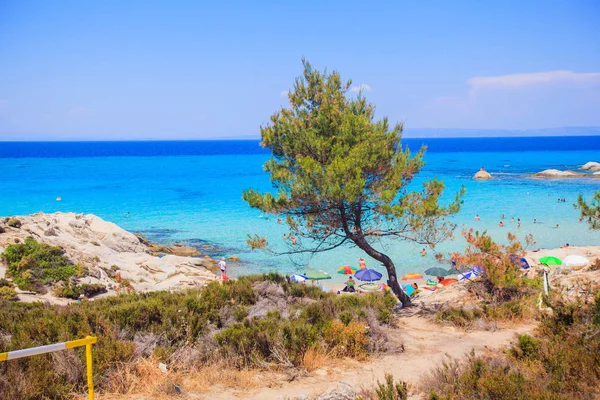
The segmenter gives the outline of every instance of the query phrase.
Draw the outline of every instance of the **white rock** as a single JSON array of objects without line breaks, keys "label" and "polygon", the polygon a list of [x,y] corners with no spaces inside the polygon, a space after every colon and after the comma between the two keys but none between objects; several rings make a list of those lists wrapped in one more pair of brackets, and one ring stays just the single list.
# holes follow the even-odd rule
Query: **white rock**
[{"label": "white rock", "polygon": [[476,173],[473,177],[473,179],[483,180],[492,179],[492,178],[491,174],[490,174],[482,168],[481,169],[481,170]]},{"label": "white rock", "polygon": [[579,169],[586,170],[600,171],[600,163],[596,162],[588,162],[584,165]]},{"label": "white rock", "polygon": [[534,176],[541,177],[578,177],[584,175],[573,171],[563,171],[555,169],[548,169],[535,174],[534,175]]},{"label": "white rock", "polygon": [[[24,241],[26,237],[32,236],[39,242],[62,247],[72,263],[85,265],[90,272],[92,282],[118,286],[110,275],[115,275],[111,268],[115,264],[123,280],[128,279],[137,291],[170,290],[184,287],[199,286],[218,278],[207,268],[212,266],[212,260],[208,258],[199,258],[168,255],[157,257],[150,254],[147,247],[141,243],[136,236],[114,224],[91,214],[58,213],[48,214],[39,213],[34,215],[17,217],[22,223],[22,229],[10,231],[0,236],[0,248],[15,243],[16,238]],[[54,230],[55,235],[44,235],[50,226]]]}]

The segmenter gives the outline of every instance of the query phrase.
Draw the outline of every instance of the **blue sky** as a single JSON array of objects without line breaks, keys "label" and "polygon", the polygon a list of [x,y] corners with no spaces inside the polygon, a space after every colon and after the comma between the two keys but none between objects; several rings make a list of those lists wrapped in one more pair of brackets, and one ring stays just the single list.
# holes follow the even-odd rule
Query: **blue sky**
[{"label": "blue sky", "polygon": [[315,67],[339,70],[343,76],[364,87],[366,96],[377,105],[378,115],[405,122],[406,128],[474,128],[517,129],[600,125],[600,1],[466,1],[320,2],[252,1],[230,2],[170,1],[58,1],[0,0],[0,139],[168,139],[217,138],[257,135],[260,127],[287,100],[283,94],[301,72],[301,56],[305,56]]}]

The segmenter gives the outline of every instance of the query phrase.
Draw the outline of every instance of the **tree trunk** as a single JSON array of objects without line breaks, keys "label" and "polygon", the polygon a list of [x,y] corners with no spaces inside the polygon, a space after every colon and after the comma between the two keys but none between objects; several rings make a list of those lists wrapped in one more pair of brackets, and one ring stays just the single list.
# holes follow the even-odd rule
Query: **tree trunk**
[{"label": "tree trunk", "polygon": [[410,298],[401,288],[397,278],[396,269],[394,264],[390,257],[376,250],[361,236],[354,235],[350,238],[354,243],[371,257],[381,262],[386,268],[388,275],[388,283],[392,290],[403,306],[407,306],[411,304]]}]

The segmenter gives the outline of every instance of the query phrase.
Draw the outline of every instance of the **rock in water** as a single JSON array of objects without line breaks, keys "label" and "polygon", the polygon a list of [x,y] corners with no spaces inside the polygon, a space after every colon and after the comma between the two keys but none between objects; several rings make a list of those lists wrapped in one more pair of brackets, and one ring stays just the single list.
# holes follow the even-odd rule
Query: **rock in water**
[{"label": "rock in water", "polygon": [[579,173],[572,171],[562,171],[555,169],[548,169],[532,175],[536,177],[557,178],[563,178],[578,177],[585,176],[585,174]]},{"label": "rock in water", "polygon": [[473,179],[483,180],[492,179],[492,176],[482,167],[473,177]]},{"label": "rock in water", "polygon": [[596,162],[587,162],[587,163],[583,165],[580,169],[583,170],[600,171],[600,163]]}]

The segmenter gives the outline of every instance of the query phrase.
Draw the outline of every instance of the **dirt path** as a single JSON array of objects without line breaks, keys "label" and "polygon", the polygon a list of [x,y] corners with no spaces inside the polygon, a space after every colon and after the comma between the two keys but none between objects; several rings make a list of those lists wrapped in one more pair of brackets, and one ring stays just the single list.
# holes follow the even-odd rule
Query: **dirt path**
[{"label": "dirt path", "polygon": [[399,328],[389,331],[391,343],[403,344],[405,352],[385,355],[362,364],[354,361],[340,361],[339,365],[332,365],[318,370],[309,376],[301,378],[289,383],[284,381],[276,386],[243,393],[224,388],[203,394],[198,398],[222,400],[235,398],[258,400],[278,400],[304,395],[313,396],[336,388],[338,381],[349,382],[355,389],[372,388],[378,381],[383,381],[386,373],[390,373],[397,378],[413,384],[418,382],[431,368],[438,366],[445,357],[460,358],[474,349],[478,353],[505,347],[518,334],[530,332],[536,327],[532,324],[523,325],[500,329],[496,331],[485,331],[465,332],[449,326],[443,327],[432,322],[428,318],[417,316],[401,318]]}]

